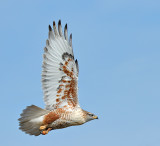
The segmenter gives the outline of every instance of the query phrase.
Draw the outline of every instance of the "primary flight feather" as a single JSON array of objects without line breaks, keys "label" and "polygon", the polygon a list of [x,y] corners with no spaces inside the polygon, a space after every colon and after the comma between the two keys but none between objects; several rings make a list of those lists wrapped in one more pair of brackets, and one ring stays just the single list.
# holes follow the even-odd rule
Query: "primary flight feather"
[{"label": "primary flight feather", "polygon": [[68,35],[67,24],[65,25],[64,32],[64,36],[62,30],[61,22],[59,19],[58,26],[58,30],[54,20],[53,25],[53,29],[49,24],[49,33],[48,38],[46,42],[46,46],[44,49],[42,71],[42,85],[44,96],[44,101],[46,105],[45,109],[42,109],[34,105],[29,106],[25,109],[23,111],[19,120],[19,125],[21,130],[28,134],[37,136],[41,134],[46,135],[50,131],[55,129],[59,129],[71,126],[83,124],[91,120],[99,118],[93,114],[82,109],[81,108],[78,101],[78,76],[79,70],[78,61],[74,59],[72,44],[72,33],[68,40]]}]

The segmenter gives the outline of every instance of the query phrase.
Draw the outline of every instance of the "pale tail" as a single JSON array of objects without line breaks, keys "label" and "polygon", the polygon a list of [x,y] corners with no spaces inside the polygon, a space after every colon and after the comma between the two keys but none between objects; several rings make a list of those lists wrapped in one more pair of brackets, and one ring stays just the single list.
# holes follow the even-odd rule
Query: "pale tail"
[{"label": "pale tail", "polygon": [[21,118],[17,119],[19,120],[19,127],[20,125],[19,129],[20,129],[26,133],[28,134],[37,136],[41,134],[41,131],[39,129],[42,124],[43,119],[44,115],[48,114],[50,112],[47,110],[45,110],[38,107],[34,105],[30,105],[32,106],[29,106],[25,109],[23,111],[21,115]]}]

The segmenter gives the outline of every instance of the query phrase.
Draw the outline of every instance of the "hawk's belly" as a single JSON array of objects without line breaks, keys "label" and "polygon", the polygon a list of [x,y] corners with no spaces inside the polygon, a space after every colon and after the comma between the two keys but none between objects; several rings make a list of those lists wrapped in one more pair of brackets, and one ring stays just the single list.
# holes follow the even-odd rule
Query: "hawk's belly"
[{"label": "hawk's belly", "polygon": [[58,129],[65,128],[71,126],[81,125],[85,123],[85,122],[82,111],[81,110],[77,110],[75,111],[71,113],[71,112],[61,115],[61,117],[49,125],[49,127],[52,127],[54,129]]}]

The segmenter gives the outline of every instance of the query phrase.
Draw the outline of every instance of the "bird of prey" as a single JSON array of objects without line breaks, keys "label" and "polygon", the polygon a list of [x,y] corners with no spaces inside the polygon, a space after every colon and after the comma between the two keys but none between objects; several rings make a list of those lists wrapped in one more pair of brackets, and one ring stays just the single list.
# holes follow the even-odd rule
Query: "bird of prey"
[{"label": "bird of prey", "polygon": [[44,96],[44,101],[46,105],[45,109],[43,109],[34,105],[29,106],[24,109],[19,119],[19,128],[23,131],[28,134],[37,136],[41,134],[46,135],[49,131],[57,129],[65,128],[70,126],[81,125],[91,120],[98,119],[96,115],[82,109],[81,108],[78,101],[78,76],[79,72],[78,61],[74,59],[73,49],[72,44],[72,33],[68,39],[68,35],[67,24],[65,25],[64,30],[64,35],[62,32],[61,20],[59,20],[58,25],[58,29],[57,29],[55,21],[53,23],[53,29],[49,24],[49,31],[48,38],[46,42],[46,46],[44,49],[43,59],[42,72],[42,85]]}]

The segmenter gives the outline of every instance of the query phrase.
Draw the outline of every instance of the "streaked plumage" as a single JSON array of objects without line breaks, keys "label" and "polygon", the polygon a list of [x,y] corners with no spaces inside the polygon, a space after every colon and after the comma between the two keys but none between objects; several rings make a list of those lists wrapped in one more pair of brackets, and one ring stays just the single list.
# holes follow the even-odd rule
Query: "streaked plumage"
[{"label": "streaked plumage", "polygon": [[19,120],[21,130],[28,134],[37,136],[41,134],[47,134],[50,130],[59,129],[71,126],[84,124],[86,122],[97,118],[98,117],[80,108],[78,100],[78,85],[77,87],[78,79],[78,74],[79,70],[78,61],[74,59],[72,44],[72,34],[71,34],[68,41],[67,23],[64,29],[64,34],[63,36],[61,22],[59,19],[58,26],[58,30],[54,21],[53,23],[53,31],[50,25],[49,30],[48,39],[46,42],[46,46],[44,49],[42,71],[42,86],[44,94],[44,101],[46,105],[46,109],[42,109],[34,105],[28,106],[23,112]]}]

